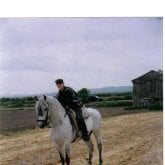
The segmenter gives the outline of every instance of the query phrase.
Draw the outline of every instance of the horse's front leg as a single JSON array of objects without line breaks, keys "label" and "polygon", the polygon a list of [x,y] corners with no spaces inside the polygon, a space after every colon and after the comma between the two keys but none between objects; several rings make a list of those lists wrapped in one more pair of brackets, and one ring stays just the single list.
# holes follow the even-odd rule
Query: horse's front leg
[{"label": "horse's front leg", "polygon": [[92,165],[92,161],[93,153],[93,144],[91,140],[87,141],[86,143],[88,147],[89,153],[88,165]]},{"label": "horse's front leg", "polygon": [[60,156],[61,162],[62,165],[65,165],[66,155],[65,154],[65,150],[64,146],[57,146],[58,151]]},{"label": "horse's front leg", "polygon": [[65,160],[63,154],[59,151],[60,158],[61,160],[61,164],[64,165],[65,165]]},{"label": "horse's front leg", "polygon": [[66,160],[66,164],[69,165],[70,165],[70,154],[71,156],[70,152],[71,148],[70,150],[71,146],[70,144],[66,144],[65,150]]}]

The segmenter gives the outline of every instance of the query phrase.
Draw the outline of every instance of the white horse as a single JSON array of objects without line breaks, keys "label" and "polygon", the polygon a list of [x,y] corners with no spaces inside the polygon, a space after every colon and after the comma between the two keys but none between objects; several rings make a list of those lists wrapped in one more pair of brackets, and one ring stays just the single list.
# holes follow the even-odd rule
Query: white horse
[{"label": "white horse", "polygon": [[[36,107],[37,119],[37,123],[40,128],[44,128],[50,124],[51,126],[51,135],[56,145],[56,147],[60,155],[60,157],[62,165],[65,165],[65,163],[68,165],[70,164],[70,157],[71,143],[77,138],[76,134],[76,130],[73,129],[68,116],[65,111],[65,110],[58,100],[54,97],[42,95],[44,96],[40,98],[37,98]],[[102,163],[102,147],[101,126],[101,122],[102,118],[100,114],[97,110],[90,108],[86,108],[86,114],[87,112],[89,117],[85,120],[85,121],[87,128],[89,132],[94,134],[98,147],[99,155],[99,165],[103,164]],[[89,155],[88,164],[91,165],[92,161],[93,145],[91,140],[87,141],[86,141],[89,151]]]}]

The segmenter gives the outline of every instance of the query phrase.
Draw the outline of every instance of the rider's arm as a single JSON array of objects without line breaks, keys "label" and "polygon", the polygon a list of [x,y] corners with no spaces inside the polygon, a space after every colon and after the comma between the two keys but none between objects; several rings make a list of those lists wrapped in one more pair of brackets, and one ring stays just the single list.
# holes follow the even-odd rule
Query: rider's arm
[{"label": "rider's arm", "polygon": [[75,106],[81,106],[80,103],[77,93],[71,88],[67,88],[66,92],[67,90],[67,99],[66,100],[67,104],[69,107],[74,105]]},{"label": "rider's arm", "polygon": [[69,105],[73,102],[74,98],[73,91],[69,88],[67,88],[66,91],[66,97],[67,95],[66,100],[66,104]]}]

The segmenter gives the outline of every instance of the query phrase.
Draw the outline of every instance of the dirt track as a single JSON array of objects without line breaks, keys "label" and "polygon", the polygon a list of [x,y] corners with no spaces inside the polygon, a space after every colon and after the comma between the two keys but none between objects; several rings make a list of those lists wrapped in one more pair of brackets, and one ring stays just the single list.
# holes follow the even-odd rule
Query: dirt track
[{"label": "dirt track", "polygon": [[[163,112],[146,112],[142,113],[135,114],[104,118],[103,123],[103,151],[104,165],[162,165],[163,153],[163,138],[162,140]],[[58,165],[59,157],[54,147],[54,144],[49,137],[48,130],[33,129],[35,130],[28,130],[21,132],[3,135],[1,135],[0,139],[1,149],[0,147],[1,155],[0,160],[1,164],[14,165],[33,165],[31,164],[40,165],[51,165],[53,164]],[[86,146],[82,141],[72,144],[72,154],[71,165],[83,165],[87,164],[85,159],[87,155],[87,151]],[[94,165],[98,164],[96,145],[93,159]]]}]

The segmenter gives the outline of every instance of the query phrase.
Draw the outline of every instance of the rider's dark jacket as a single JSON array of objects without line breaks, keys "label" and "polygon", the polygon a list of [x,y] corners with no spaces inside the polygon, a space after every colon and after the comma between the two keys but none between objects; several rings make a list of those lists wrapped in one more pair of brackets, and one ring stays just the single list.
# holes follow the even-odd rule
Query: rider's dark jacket
[{"label": "rider's dark jacket", "polygon": [[77,94],[72,88],[68,87],[65,86],[64,89],[59,91],[57,95],[57,98],[59,101],[63,106],[64,107],[66,108],[67,106],[72,109],[79,108],[78,105],[79,107],[78,101],[79,103],[79,99]]}]

